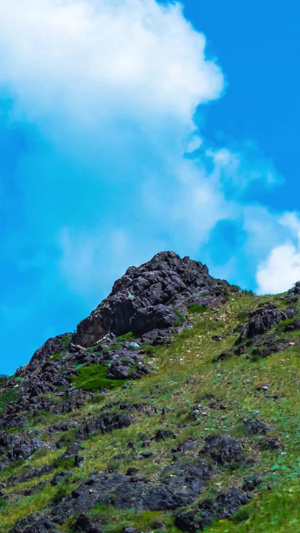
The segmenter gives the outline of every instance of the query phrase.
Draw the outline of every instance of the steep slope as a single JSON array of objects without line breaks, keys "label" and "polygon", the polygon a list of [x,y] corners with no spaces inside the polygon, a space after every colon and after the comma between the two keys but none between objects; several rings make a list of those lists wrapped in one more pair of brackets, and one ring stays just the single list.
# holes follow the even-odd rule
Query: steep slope
[{"label": "steep slope", "polygon": [[287,293],[273,297],[259,297],[211,277],[205,266],[188,258],[181,259],[173,252],[162,252],[140,268],[132,267],[115,283],[111,294],[78,327],[76,333],[61,335],[48,341],[34,355],[29,363],[10,378],[0,378],[0,532],[78,531],[114,533],[199,531],[238,532],[296,532],[300,527],[299,498],[299,407],[300,283]]}]

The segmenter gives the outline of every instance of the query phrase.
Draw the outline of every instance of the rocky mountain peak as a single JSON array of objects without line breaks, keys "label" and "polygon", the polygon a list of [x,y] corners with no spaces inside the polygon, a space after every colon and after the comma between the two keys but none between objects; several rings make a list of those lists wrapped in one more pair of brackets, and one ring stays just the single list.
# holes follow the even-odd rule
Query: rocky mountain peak
[{"label": "rocky mountain peak", "polygon": [[[242,532],[256,524],[265,524],[259,531],[268,533],[272,511],[272,531],[299,530],[300,522],[294,520],[299,504],[299,441],[298,436],[300,317],[300,282],[285,294],[274,296],[258,296],[210,276],[206,266],[187,257],[181,258],[173,252],[161,252],[140,267],[131,267],[114,283],[111,293],[78,327],[75,334],[68,333],[49,339],[35,353],[30,362],[10,377],[0,376],[0,533],[86,532],[103,533],[150,533],[155,530],[170,533],[177,531],[196,533],[204,530],[225,532],[232,527]],[[283,499],[282,513],[279,504],[279,494]]]},{"label": "rocky mountain peak", "polygon": [[129,267],[124,275],[114,283],[111,293],[91,314],[78,325],[77,333],[73,335],[72,342],[84,346],[91,346],[109,333],[120,335],[130,332],[148,342],[158,343],[165,340],[167,333],[173,333],[175,325],[178,321],[178,313],[185,313],[188,307],[196,303],[200,305],[211,307],[218,305],[224,301],[224,290],[230,286],[224,281],[216,280],[209,275],[207,267],[200,262],[192,260],[188,257],[181,258],[175,253],[171,251],[165,251],[157,254],[148,262],[138,267]]}]

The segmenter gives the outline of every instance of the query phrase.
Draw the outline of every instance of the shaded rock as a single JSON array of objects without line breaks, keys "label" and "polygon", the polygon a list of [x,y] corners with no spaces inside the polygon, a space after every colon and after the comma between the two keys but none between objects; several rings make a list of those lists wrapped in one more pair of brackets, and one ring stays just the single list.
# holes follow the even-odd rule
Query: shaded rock
[{"label": "shaded rock", "polygon": [[277,450],[281,448],[280,442],[277,438],[273,437],[267,437],[263,439],[258,443],[259,448],[260,448],[263,450]]},{"label": "shaded rock", "polygon": [[37,512],[17,522],[14,527],[10,531],[10,533],[24,533],[25,531],[29,533],[56,533],[56,526],[54,522],[50,518],[46,516],[40,518]]},{"label": "shaded rock", "polygon": [[182,259],[173,252],[160,252],[150,261],[139,267],[131,267],[126,271],[125,275],[115,282],[111,293],[91,314],[78,325],[77,332],[72,338],[72,342],[84,346],[91,346],[110,332],[116,335],[121,335],[131,331],[136,335],[153,343],[160,343],[162,331],[164,339],[175,331],[174,326],[178,319],[174,311],[178,309],[183,310],[196,301],[201,304],[205,298],[205,305],[219,305],[224,299],[223,290],[230,287],[227,283],[212,278],[209,274],[206,266],[187,257]]},{"label": "shaded rock", "polygon": [[246,340],[265,333],[273,328],[281,321],[286,319],[288,316],[275,305],[272,303],[268,302],[263,304],[262,304],[254,311],[249,314],[248,324],[244,327],[237,342],[240,343]]},{"label": "shaded rock", "polygon": [[77,531],[88,533],[102,533],[102,529],[97,525],[90,520],[86,515],[82,513],[78,518],[75,523],[74,526],[74,530]]},{"label": "shaded rock", "polygon": [[261,484],[262,480],[259,476],[255,475],[254,476],[248,477],[244,479],[244,482],[242,488],[243,491],[249,492],[253,491]]},{"label": "shaded rock", "polygon": [[297,302],[300,297],[300,281],[299,281],[295,283],[294,287],[287,292],[286,298],[287,302],[292,304]]},{"label": "shaded rock", "polygon": [[235,439],[227,435],[211,435],[206,438],[204,447],[200,454],[208,455],[215,461],[220,465],[224,465],[232,463],[239,463],[243,460],[244,446],[243,442],[241,440]]},{"label": "shaded rock", "polygon": [[87,421],[84,426],[77,431],[76,436],[77,440],[84,440],[90,435],[96,432],[107,433],[111,432],[115,429],[119,429],[129,427],[132,421],[130,416],[126,413],[108,412],[103,414],[98,418]]},{"label": "shaded rock", "polygon": [[10,433],[0,433],[0,452],[2,456],[2,460],[1,467],[5,466],[9,463],[14,461],[18,459],[28,459],[33,453],[42,448],[46,447],[44,443],[37,439],[28,437],[26,434],[21,435],[21,436]]},{"label": "shaded rock", "polygon": [[[281,337],[282,338],[277,338],[273,335],[269,334],[271,335],[266,335],[261,338],[256,342],[251,354],[253,358],[258,357],[264,358],[269,356],[280,351],[287,349],[290,345],[290,339],[285,338]],[[235,351],[235,354],[238,349],[238,347]]]},{"label": "shaded rock", "polygon": [[199,460],[195,465],[182,465],[178,464],[164,469],[159,480],[156,484],[150,484],[144,479],[116,473],[101,473],[91,478],[69,494],[53,509],[53,517],[62,524],[69,517],[75,514],[85,513],[97,504],[111,505],[118,509],[129,509],[133,507],[137,510],[148,510],[153,511],[172,510],[192,503],[197,496],[204,490],[207,481],[212,477],[214,469],[204,461]]},{"label": "shaded rock", "polygon": [[242,505],[245,505],[250,502],[251,496],[244,492],[240,489],[233,487],[228,492],[222,493],[218,495],[215,501],[218,509],[218,518],[223,519],[227,519],[231,517]]},{"label": "shaded rock", "polygon": [[176,447],[172,448],[171,452],[175,453],[186,454],[184,453],[198,449],[199,449],[200,445],[198,440],[197,439],[192,437],[188,437],[184,442],[180,444]]},{"label": "shaded rock", "polygon": [[213,501],[213,499],[201,501],[197,510],[185,512],[179,512],[175,517],[175,524],[180,530],[192,533],[197,533],[199,530],[202,531],[214,521],[220,519],[228,519],[242,506],[250,502],[250,497],[247,493],[235,487],[233,487],[227,492],[219,494]]},{"label": "shaded rock", "polygon": [[174,433],[172,431],[168,430],[159,429],[156,433],[154,438],[156,442],[159,442],[168,438],[174,438],[176,437]]},{"label": "shaded rock", "polygon": [[257,418],[253,417],[243,421],[245,429],[248,435],[264,435],[268,432],[272,430],[272,429],[267,423]]},{"label": "shaded rock", "polygon": [[296,320],[286,325],[284,329],[285,332],[289,332],[293,331],[298,330],[300,329],[300,320]]}]

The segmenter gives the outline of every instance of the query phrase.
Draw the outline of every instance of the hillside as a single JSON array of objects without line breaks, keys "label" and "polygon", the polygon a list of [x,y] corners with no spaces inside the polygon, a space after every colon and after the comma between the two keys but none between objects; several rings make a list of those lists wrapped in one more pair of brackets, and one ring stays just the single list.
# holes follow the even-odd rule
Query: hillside
[{"label": "hillside", "polygon": [[256,533],[271,532],[294,533],[300,530],[299,390],[300,316],[300,283],[283,295],[259,297],[210,276],[204,264],[163,251],[141,267],[130,267],[122,278],[116,281],[110,295],[91,314],[79,324],[75,333],[65,333],[47,341],[33,356],[30,362],[11,377],[0,377],[0,532],[27,533],[81,532],[94,533],[181,532]]}]

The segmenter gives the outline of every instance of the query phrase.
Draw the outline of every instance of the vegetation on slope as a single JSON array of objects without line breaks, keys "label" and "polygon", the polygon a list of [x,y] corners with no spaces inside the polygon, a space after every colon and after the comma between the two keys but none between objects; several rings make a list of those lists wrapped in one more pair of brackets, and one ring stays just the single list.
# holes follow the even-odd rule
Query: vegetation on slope
[{"label": "vegetation on slope", "polygon": [[[106,433],[96,432],[84,440],[80,454],[83,460],[76,467],[74,461],[60,459],[70,444],[76,440],[74,427],[64,431],[48,431],[49,426],[59,427],[70,420],[70,414],[40,413],[29,421],[27,429],[42,437],[49,447],[40,450],[27,460],[13,463],[0,472],[0,483],[5,487],[5,498],[0,499],[0,532],[8,532],[17,521],[31,513],[39,512],[49,514],[53,506],[96,471],[127,473],[129,467],[138,469],[138,475],[156,482],[163,468],[173,466],[179,458],[192,463],[203,447],[207,435],[229,435],[244,442],[246,460],[240,463],[218,464],[217,471],[198,500],[185,511],[192,511],[198,504],[233,486],[240,487],[247,481],[260,479],[250,502],[235,513],[231,520],[221,519],[208,526],[205,531],[223,533],[294,533],[300,529],[299,486],[300,465],[299,452],[300,403],[299,398],[299,351],[300,331],[284,332],[285,326],[281,324],[271,332],[275,337],[289,339],[289,344],[285,349],[266,357],[252,357],[253,345],[249,345],[244,353],[213,362],[219,354],[231,350],[239,335],[238,327],[247,321],[248,312],[264,301],[273,301],[282,309],[286,308],[286,301],[281,295],[274,297],[257,297],[246,292],[229,294],[227,303],[215,310],[193,307],[189,314],[194,328],[183,330],[171,344],[155,347],[147,354],[147,363],[152,372],[138,381],[119,382],[118,387],[87,400],[84,406],[72,413],[72,422],[79,427],[86,420],[105,412],[120,412],[120,406],[145,405],[132,410],[133,423],[129,426]],[[124,510],[97,505],[86,513],[90,519],[99,523],[106,533],[119,533],[130,526],[145,532],[164,530],[168,533],[179,533],[172,511],[138,511],[134,508]],[[81,368],[73,383],[77,387],[89,388],[92,379],[92,391],[102,387],[113,388],[100,364],[96,374],[93,366]],[[249,434],[245,420],[260,419],[272,429],[265,434]],[[58,531],[74,531],[75,515],[56,527]],[[195,439],[199,447],[182,455],[180,448],[189,439]],[[51,483],[54,477],[67,471],[56,484]],[[164,439],[154,438],[158,431],[163,432]],[[0,406],[6,403],[5,394],[0,397]],[[25,479],[29,471],[34,474],[36,468],[37,475]],[[277,445],[270,448],[270,438]]]}]

